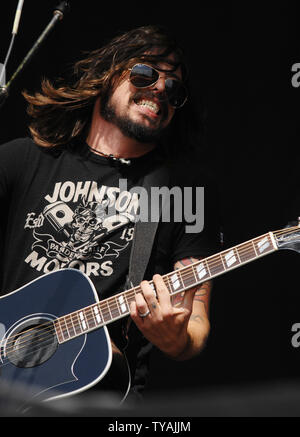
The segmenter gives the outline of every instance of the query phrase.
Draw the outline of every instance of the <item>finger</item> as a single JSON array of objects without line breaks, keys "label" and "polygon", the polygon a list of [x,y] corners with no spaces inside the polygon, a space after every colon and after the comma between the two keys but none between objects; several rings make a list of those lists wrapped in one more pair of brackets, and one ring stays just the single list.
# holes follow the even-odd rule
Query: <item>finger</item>
[{"label": "finger", "polygon": [[192,311],[193,303],[195,294],[197,290],[197,287],[195,287],[191,289],[186,291],[184,296],[183,303],[182,307],[188,310],[188,311]]},{"label": "finger", "polygon": [[172,307],[171,302],[171,297],[166,285],[161,275],[157,274],[153,276],[153,280],[155,287],[157,295],[157,298],[162,308],[163,307]]},{"label": "finger", "polygon": [[145,314],[149,309],[148,305],[143,295],[143,293],[137,293],[135,297],[135,302],[138,314]]},{"label": "finger", "polygon": [[138,313],[136,302],[137,301],[131,301],[129,307],[130,305],[130,316],[133,318],[137,317]]},{"label": "finger", "polygon": [[130,304],[130,314],[133,321],[139,329],[143,329],[144,323],[146,319],[147,318],[141,318],[135,301],[132,301]]},{"label": "finger", "polygon": [[148,281],[142,281],[141,286],[145,302],[146,302],[148,307],[152,313],[158,310],[159,306],[158,300],[157,300],[155,291]]}]

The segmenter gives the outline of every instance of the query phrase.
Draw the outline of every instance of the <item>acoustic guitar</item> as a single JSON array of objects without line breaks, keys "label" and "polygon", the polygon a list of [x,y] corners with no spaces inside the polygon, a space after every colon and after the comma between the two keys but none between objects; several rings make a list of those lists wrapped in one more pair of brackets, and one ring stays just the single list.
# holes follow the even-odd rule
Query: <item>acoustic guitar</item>
[{"label": "acoustic guitar", "polygon": [[[49,273],[2,297],[0,301],[0,380],[13,389],[19,386],[26,387],[26,396],[29,402],[35,400],[42,401],[55,399],[83,392],[97,383],[105,377],[111,365],[113,353],[107,325],[130,314],[130,303],[141,290],[140,285],[101,301],[98,300],[97,293],[91,280],[81,272],[75,269],[64,269]],[[300,227],[298,225],[265,234],[162,276],[170,295],[175,295],[243,265],[269,254],[279,249],[288,249],[300,251]],[[129,377],[121,397],[125,399],[130,387]]]}]

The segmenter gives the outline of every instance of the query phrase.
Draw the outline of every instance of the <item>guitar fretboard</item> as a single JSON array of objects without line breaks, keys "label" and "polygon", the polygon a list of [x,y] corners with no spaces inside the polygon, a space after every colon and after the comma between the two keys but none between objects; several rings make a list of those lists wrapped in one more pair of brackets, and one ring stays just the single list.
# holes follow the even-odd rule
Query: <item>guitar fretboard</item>
[{"label": "guitar fretboard", "polygon": [[[270,232],[268,233],[209,257],[201,260],[170,273],[162,277],[171,296],[175,295],[231,270],[254,260],[278,249],[273,234]],[[128,315],[130,312],[130,303],[135,299],[135,295],[141,292],[140,286],[138,286],[82,309],[61,317],[55,320],[54,325],[59,343],[62,343],[101,327]],[[155,292],[153,281],[149,282]]]}]

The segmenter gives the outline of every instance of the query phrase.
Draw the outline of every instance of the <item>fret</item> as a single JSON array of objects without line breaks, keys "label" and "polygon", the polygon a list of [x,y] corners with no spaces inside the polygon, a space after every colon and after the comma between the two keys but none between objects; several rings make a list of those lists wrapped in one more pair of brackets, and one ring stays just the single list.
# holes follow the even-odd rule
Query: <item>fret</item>
[{"label": "fret", "polygon": [[109,305],[111,316],[113,320],[120,317],[121,313],[119,309],[118,303],[118,299],[117,301],[116,297],[114,297],[109,301]]},{"label": "fret", "polygon": [[75,314],[77,319],[77,330],[80,330],[80,334],[84,333],[83,332],[83,331],[80,318],[79,313],[79,312],[78,310]]},{"label": "fret", "polygon": [[60,323],[60,319],[56,319],[54,323],[54,325],[56,333],[57,338],[59,343],[62,343],[64,341],[61,328]]},{"label": "fret", "polygon": [[106,303],[107,309],[108,307],[108,312],[110,316],[110,320],[114,319],[113,318],[110,305],[109,301],[107,299]]},{"label": "fret", "polygon": [[154,283],[153,281],[150,281],[149,284],[153,291],[153,292],[157,298],[157,294]]},{"label": "fret", "polygon": [[97,326],[94,319],[92,310],[89,306],[87,309],[86,307],[85,313],[86,321],[89,329],[91,330]]},{"label": "fret", "polygon": [[103,324],[104,324],[105,320],[105,318],[103,314],[103,308],[101,306],[101,301],[98,305],[99,313],[100,316]]},{"label": "fret", "polygon": [[[78,316],[78,314],[77,312],[72,314],[71,315],[72,322],[75,330],[76,335],[80,335],[82,332],[82,331]],[[76,318],[75,320],[73,319]]]},{"label": "fret", "polygon": [[235,267],[240,264],[240,260],[237,254],[237,252],[234,248],[220,254],[222,259],[223,259],[223,263],[224,267],[226,270]]},{"label": "fret", "polygon": [[121,306],[122,304],[121,302],[120,304],[119,297],[114,298],[116,299],[116,303],[118,310],[119,314],[122,314]]},{"label": "fret", "polygon": [[203,282],[208,279],[210,278],[210,272],[206,260],[202,260],[201,262],[196,264],[195,267],[196,272],[198,279],[198,281],[202,281]]},{"label": "fret", "polygon": [[66,316],[65,315],[65,320],[67,317],[67,326],[69,333],[70,338],[73,338],[76,334],[72,320],[72,316],[70,315]]},{"label": "fret", "polygon": [[100,325],[102,321],[102,318],[100,312],[100,308],[97,303],[93,308],[93,313],[97,324]]},{"label": "fret", "polygon": [[170,275],[167,275],[164,277],[165,281],[164,281],[167,288],[169,292],[169,294],[172,294],[173,291],[169,276]]},{"label": "fret", "polygon": [[61,319],[62,327],[61,326],[63,338],[64,340],[68,340],[70,336],[68,330],[67,324],[65,318],[66,317],[62,317]]},{"label": "fret", "polygon": [[208,265],[211,276],[215,276],[225,271],[222,261],[220,262],[221,258],[222,259],[220,255],[219,255],[209,258],[208,263]]},{"label": "fret", "polygon": [[197,274],[195,269],[195,265],[193,263],[191,266],[191,269],[193,273],[195,283],[198,283],[199,279],[198,280]]},{"label": "fret", "polygon": [[94,310],[94,306],[92,306],[91,309],[91,313],[93,320],[94,327],[95,326],[99,325],[98,324],[96,319]]},{"label": "fret", "polygon": [[251,240],[252,245],[254,249],[256,256],[256,257],[260,255],[258,254],[253,240]]},{"label": "fret", "polygon": [[199,281],[195,280],[195,275],[192,266],[189,266],[180,272],[180,274],[184,289],[186,289],[191,288],[191,287],[196,285],[198,282]]},{"label": "fret", "polygon": [[130,303],[135,300],[136,291],[135,290],[133,295],[132,290],[129,290],[129,291],[123,294],[129,311],[130,309]]},{"label": "fret", "polygon": [[245,243],[244,243],[238,246],[237,247],[237,252],[239,256],[241,263],[245,263],[250,261],[256,258],[257,256],[257,254],[255,250],[255,245],[254,247],[253,241]]},{"label": "fret", "polygon": [[183,291],[184,289],[182,282],[181,276],[179,272],[178,270],[178,272],[174,272],[170,277],[169,275],[169,281],[171,289],[171,294],[176,293],[180,291]]},{"label": "fret", "polygon": [[267,236],[263,236],[263,238],[256,238],[254,241],[258,254],[258,256],[260,256],[271,251],[273,251],[273,244],[271,240],[269,235],[265,235]]},{"label": "fret", "polygon": [[[101,311],[103,320],[105,323],[110,322],[112,318],[109,306],[107,301],[105,302],[104,300],[101,305]],[[105,309],[104,307],[105,304]]]},{"label": "fret", "polygon": [[[274,250],[278,250],[278,246],[276,241],[275,238],[274,234],[271,232],[268,233],[268,234],[270,238],[270,240],[272,244]],[[300,222],[299,223],[300,225]]]},{"label": "fret", "polygon": [[225,272],[226,268],[226,265],[225,267],[224,261],[222,255],[222,253],[220,253],[220,258]]},{"label": "fret", "polygon": [[117,297],[118,307],[119,305],[120,314],[124,314],[130,312],[128,305],[125,299],[124,295],[121,295]]},{"label": "fret", "polygon": [[237,247],[234,248],[234,249],[237,256],[240,264],[242,264],[242,262],[240,257],[239,252]]},{"label": "fret", "polygon": [[125,293],[123,294],[125,302],[127,306],[129,313],[130,311],[130,303],[134,300],[135,296],[135,293],[134,296],[129,296],[129,293]]},{"label": "fret", "polygon": [[81,326],[82,330],[82,331],[86,331],[88,328],[88,327],[85,316],[84,311],[81,311],[78,313],[79,317]]}]

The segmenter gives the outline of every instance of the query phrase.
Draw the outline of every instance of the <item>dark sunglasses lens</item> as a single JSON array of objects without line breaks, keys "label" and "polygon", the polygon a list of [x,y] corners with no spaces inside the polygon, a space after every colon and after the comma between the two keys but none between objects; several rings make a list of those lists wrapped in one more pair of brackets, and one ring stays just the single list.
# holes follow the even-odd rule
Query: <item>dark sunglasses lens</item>
[{"label": "dark sunglasses lens", "polygon": [[187,98],[187,91],[185,87],[182,83],[177,80],[172,79],[168,78],[165,83],[166,92],[168,97],[169,103],[173,106],[177,108],[183,106]]},{"label": "dark sunglasses lens", "polygon": [[130,80],[133,85],[138,88],[144,88],[152,85],[158,80],[159,76],[158,72],[154,70],[154,69],[147,65],[141,64],[136,64],[132,69],[130,75]]},{"label": "dark sunglasses lens", "polygon": [[[130,80],[133,85],[138,88],[146,88],[151,86],[156,83],[159,78],[159,73],[154,69],[148,65],[142,64],[136,64],[131,70],[130,76]],[[187,98],[187,91],[184,85],[179,81],[171,78],[167,78],[165,82],[166,93],[170,104],[176,108],[183,106]]]}]

